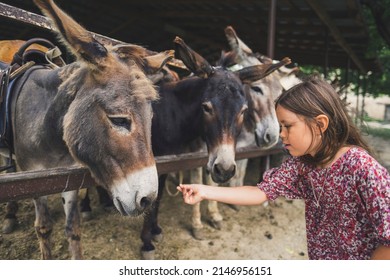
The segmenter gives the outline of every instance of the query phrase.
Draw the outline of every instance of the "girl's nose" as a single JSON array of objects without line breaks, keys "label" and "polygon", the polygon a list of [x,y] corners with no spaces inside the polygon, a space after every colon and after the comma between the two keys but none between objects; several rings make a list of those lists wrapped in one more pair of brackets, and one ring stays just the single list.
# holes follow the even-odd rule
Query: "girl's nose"
[{"label": "girl's nose", "polygon": [[284,129],[282,128],[281,127],[280,134],[281,135],[279,135],[282,140],[283,140],[287,139],[287,135]]}]

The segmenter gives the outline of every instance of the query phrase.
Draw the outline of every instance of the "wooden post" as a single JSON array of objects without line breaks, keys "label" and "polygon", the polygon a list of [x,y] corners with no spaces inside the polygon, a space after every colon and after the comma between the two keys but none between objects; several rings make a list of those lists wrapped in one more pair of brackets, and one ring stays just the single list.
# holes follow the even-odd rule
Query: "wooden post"
[{"label": "wooden post", "polygon": [[[270,0],[268,23],[268,28],[267,49],[267,54],[272,60],[274,57],[274,53],[275,31],[276,12],[277,4],[277,0]],[[262,178],[262,176],[265,171],[270,168],[271,157],[272,156],[268,155],[259,158],[260,162],[260,181]]]},{"label": "wooden post", "polygon": [[363,126],[364,115],[365,99],[367,88],[367,77],[366,74],[363,78],[362,96],[361,110],[360,113],[360,126]]},{"label": "wooden post", "polygon": [[[345,73],[345,78],[344,85],[348,85],[349,81],[350,62],[351,60],[349,56],[347,58],[347,63]],[[345,89],[344,96],[345,94],[344,98],[345,104],[348,104],[348,87],[346,87]]]},{"label": "wooden post", "polygon": [[276,12],[277,0],[270,0],[270,5],[268,23],[268,36],[267,43],[268,41],[267,48],[267,54],[272,60],[274,57],[274,50],[275,32],[275,28]]},{"label": "wooden post", "polygon": [[328,28],[326,28],[325,31],[325,51],[324,58],[325,56],[324,65],[324,77],[327,78],[328,76],[329,58],[329,35]]},{"label": "wooden post", "polygon": [[358,127],[359,113],[359,95],[361,82],[359,70],[357,73],[357,79],[356,96],[356,110],[355,119],[355,123]]}]

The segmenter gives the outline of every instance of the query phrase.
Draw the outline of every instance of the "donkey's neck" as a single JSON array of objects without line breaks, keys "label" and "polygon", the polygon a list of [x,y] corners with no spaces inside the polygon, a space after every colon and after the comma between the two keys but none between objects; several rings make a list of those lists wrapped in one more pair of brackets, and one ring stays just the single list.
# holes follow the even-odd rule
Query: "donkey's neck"
[{"label": "donkey's neck", "polygon": [[[14,106],[13,119],[13,123],[15,150],[22,159],[26,153],[26,158],[37,159],[35,160],[46,158],[53,161],[60,157],[62,162],[68,157],[69,153],[67,148],[63,140],[63,118],[75,96],[68,94],[64,90],[60,90],[60,85],[64,83],[60,77],[60,73],[64,69],[43,69],[42,67],[32,71],[25,83],[21,84],[20,92]],[[39,154],[38,151],[45,151],[45,155]],[[25,168],[32,164],[25,162]],[[70,65],[64,68],[73,67]],[[55,158],[50,155],[55,155]],[[29,157],[30,154],[34,154]]]},{"label": "donkey's neck", "polygon": [[155,155],[186,152],[193,141],[203,136],[203,117],[201,104],[203,101],[204,84],[201,78],[194,77],[177,82],[165,84],[160,87],[160,100],[153,106],[154,112],[152,131],[152,144]]},{"label": "donkey's neck", "polygon": [[59,70],[51,72],[48,76],[47,85],[46,89],[48,92],[48,96],[52,97],[49,101],[46,113],[45,114],[44,121],[43,125],[52,129],[53,134],[54,133],[62,138],[63,132],[63,121],[64,117],[68,110],[71,103],[73,102],[77,92],[77,87],[76,81],[71,79],[75,72],[79,72],[80,67],[76,64],[71,64]]}]

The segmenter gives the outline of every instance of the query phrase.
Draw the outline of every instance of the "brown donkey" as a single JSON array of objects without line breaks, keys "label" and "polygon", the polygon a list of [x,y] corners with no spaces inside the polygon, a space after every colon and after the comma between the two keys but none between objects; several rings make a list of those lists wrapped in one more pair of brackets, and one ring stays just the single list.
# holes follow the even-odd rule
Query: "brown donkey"
[{"label": "brown donkey", "polygon": [[[168,57],[172,56],[171,51],[159,56],[147,57],[143,48],[133,45],[105,46],[95,40],[93,35],[79,25],[50,0],[34,0],[41,10],[54,22],[59,36],[68,48],[77,58],[76,62],[56,69],[41,65],[32,67],[22,76],[13,82],[13,97],[11,105],[14,155],[20,170],[39,170],[59,167],[86,166],[98,184],[105,186],[111,195],[115,206],[122,215],[136,216],[141,214],[156,200],[158,187],[158,175],[151,147],[151,136],[152,102],[158,98],[157,92],[143,71],[159,60],[161,67]],[[80,220],[77,199],[77,191],[62,192],[63,203],[66,216],[66,233],[72,258],[77,259],[82,258]],[[51,259],[50,240],[52,225],[45,197],[34,198],[36,213],[35,228],[40,244],[43,259]]]}]

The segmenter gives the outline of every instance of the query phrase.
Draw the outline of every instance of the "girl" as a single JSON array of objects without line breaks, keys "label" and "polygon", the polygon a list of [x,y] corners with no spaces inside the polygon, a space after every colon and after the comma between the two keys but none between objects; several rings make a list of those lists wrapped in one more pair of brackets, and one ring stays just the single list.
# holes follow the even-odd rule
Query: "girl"
[{"label": "girl", "polygon": [[304,199],[309,259],[390,259],[390,177],[388,171],[369,154],[370,150],[347,114],[347,110],[332,86],[320,78],[311,77],[282,94],[276,101],[275,107],[280,127],[280,136],[285,147],[291,156],[279,167],[268,170],[264,175],[264,180],[255,187],[245,186],[226,188],[194,184],[178,186],[178,190],[182,192],[184,201],[189,204],[194,204],[204,199],[239,205],[255,205],[283,196],[289,199]]}]

